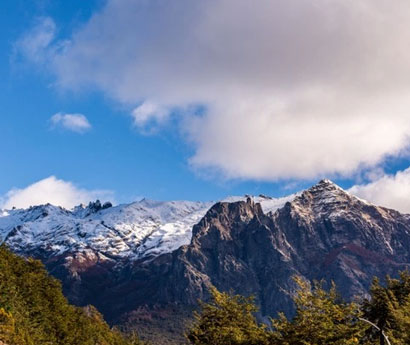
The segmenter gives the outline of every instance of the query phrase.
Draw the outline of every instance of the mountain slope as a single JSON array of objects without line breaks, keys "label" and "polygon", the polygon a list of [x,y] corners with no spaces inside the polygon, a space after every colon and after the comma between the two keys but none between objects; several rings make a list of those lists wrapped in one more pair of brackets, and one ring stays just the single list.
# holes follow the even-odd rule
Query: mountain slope
[{"label": "mountain slope", "polygon": [[[149,261],[163,254],[172,252],[182,246],[190,243],[192,235],[192,228],[205,214],[213,203],[181,201],[160,202],[144,199],[138,202],[111,207],[109,203],[101,205],[99,201],[90,204],[86,207],[80,206],[71,211],[51,205],[34,206],[26,210],[14,210],[0,211],[0,242],[4,242],[16,253],[41,259],[51,273],[63,282],[64,292],[72,302],[79,305],[98,304],[101,293],[109,286],[113,276],[125,272],[133,262]],[[261,196],[256,198],[270,211],[282,205],[286,199],[275,199]],[[230,197],[232,201],[242,197]]]},{"label": "mountain slope", "polygon": [[191,228],[205,213],[211,204],[198,202],[157,202],[144,199],[139,202],[113,207],[109,204],[101,206],[100,202],[90,203],[88,207],[78,207],[71,211],[50,205],[35,206],[27,210],[19,210],[3,211],[3,215],[0,219],[0,238],[16,252],[38,255],[39,251],[48,253],[55,256],[73,252],[99,256],[101,260],[118,259],[126,258],[134,260],[175,250],[181,245],[189,243],[191,236]]},{"label": "mountain slope", "polygon": [[[0,210],[0,242],[6,243],[13,251],[27,255],[40,256],[60,256],[74,253],[81,254],[86,258],[97,256],[99,260],[138,260],[150,258],[173,251],[184,245],[189,244],[192,236],[192,228],[206,213],[213,203],[207,202],[174,201],[162,202],[144,199],[140,201],[113,207],[109,202],[101,206],[99,201],[90,204],[86,207],[78,206],[71,211],[48,204],[17,210]],[[293,197],[275,199],[263,196],[255,197],[264,207],[266,212],[273,211],[284,204],[288,199]],[[243,197],[229,197],[231,202],[243,199]]]},{"label": "mountain slope", "polygon": [[[43,251],[19,246],[14,230],[9,230],[6,241],[16,250],[24,254],[36,255],[42,259],[51,273],[62,280],[65,293],[71,301],[81,305],[90,303],[96,306],[112,324],[120,323],[129,326],[158,327],[151,334],[164,330],[156,320],[176,321],[178,312],[182,320],[195,307],[198,298],[206,299],[211,284],[224,291],[232,289],[242,295],[254,294],[260,309],[260,318],[274,315],[279,311],[292,312],[291,294],[294,287],[292,276],[296,274],[310,280],[317,279],[334,280],[345,297],[366,294],[373,276],[383,277],[387,274],[393,275],[410,266],[410,217],[396,211],[372,205],[349,194],[328,180],[322,180],[316,185],[302,193],[280,202],[262,196],[258,198],[230,198],[228,202],[217,203],[207,210],[209,205],[193,206],[193,213],[182,212],[184,219],[192,219],[193,228],[185,231],[185,241],[169,241],[179,244],[160,247],[167,237],[167,230],[162,224],[163,233],[160,241],[147,239],[138,243],[134,251],[122,238],[119,247],[126,243],[124,250],[105,239],[105,250],[95,245],[92,251],[79,254],[75,246],[70,247],[70,251],[60,255],[55,252]],[[78,228],[80,232],[88,223],[99,225],[92,234],[106,236],[119,232],[122,216],[118,207],[99,211],[93,215],[81,216],[85,223]],[[140,220],[131,217],[126,226],[138,229]],[[181,331],[183,321],[170,324],[169,335],[177,328]],[[61,230],[56,226],[49,240],[51,245],[55,245],[55,234]],[[23,223],[24,233],[37,232],[27,223]],[[139,248],[150,241],[155,244],[138,253]],[[171,222],[177,223],[181,214],[179,208]],[[142,206],[137,203],[122,207],[134,209]]]},{"label": "mountain slope", "polygon": [[197,298],[206,299],[211,284],[224,291],[232,289],[242,295],[255,295],[261,311],[260,317],[273,316],[278,311],[292,313],[293,307],[290,295],[294,288],[293,275],[299,275],[309,280],[316,279],[334,280],[344,296],[350,298],[355,295],[364,296],[367,292],[373,276],[383,277],[388,274],[393,276],[410,266],[410,218],[395,211],[369,204],[347,193],[326,179],[300,195],[272,214],[265,214],[260,205],[250,200],[233,203],[216,203],[194,228],[191,243],[172,253],[161,256],[148,263],[130,266],[130,274],[119,281],[122,289],[132,286],[126,298],[116,299],[117,294],[111,290],[106,296],[115,300],[116,310],[105,310],[106,315],[113,317],[129,312],[130,317],[138,321],[138,312],[130,312],[147,303],[151,307],[168,309],[170,305],[195,306]]}]

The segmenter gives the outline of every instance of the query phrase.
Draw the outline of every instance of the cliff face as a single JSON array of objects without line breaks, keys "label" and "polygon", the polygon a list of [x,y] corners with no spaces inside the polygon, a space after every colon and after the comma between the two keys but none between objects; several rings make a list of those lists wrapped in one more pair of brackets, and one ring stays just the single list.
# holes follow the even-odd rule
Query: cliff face
[{"label": "cliff face", "polygon": [[77,258],[73,253],[69,261],[64,257],[40,255],[51,272],[63,281],[66,295],[77,304],[94,304],[111,323],[125,322],[142,323],[156,315],[165,319],[173,318],[175,310],[189,310],[197,304],[197,299],[207,299],[209,286],[213,285],[222,290],[231,290],[244,295],[254,295],[260,307],[260,317],[273,316],[279,311],[292,312],[291,294],[294,287],[292,276],[299,275],[309,279],[322,279],[335,281],[344,297],[365,294],[374,276],[383,277],[387,274],[394,275],[410,266],[410,217],[399,212],[370,204],[347,193],[328,180],[323,180],[274,212],[264,213],[261,206],[250,198],[246,201],[216,203],[193,228],[191,243],[168,253],[138,260],[102,260],[97,255],[81,256]]},{"label": "cliff face", "polygon": [[117,321],[126,313],[144,306],[159,308],[173,306],[194,306],[199,298],[207,298],[208,287],[213,285],[222,290],[231,290],[244,295],[254,295],[261,308],[261,316],[275,315],[277,311],[292,312],[290,295],[294,287],[292,275],[300,275],[310,280],[317,279],[334,280],[345,297],[365,294],[374,276],[395,275],[398,271],[410,266],[410,217],[388,209],[369,204],[347,193],[326,179],[303,193],[274,213],[265,214],[258,203],[251,200],[231,203],[216,203],[207,213],[198,224],[194,226],[191,243],[175,251],[149,260],[124,264],[121,269],[107,270],[107,275],[96,273],[93,278],[90,273],[96,266],[80,274],[81,282],[80,289],[92,290],[93,303],[105,313],[110,320]]}]

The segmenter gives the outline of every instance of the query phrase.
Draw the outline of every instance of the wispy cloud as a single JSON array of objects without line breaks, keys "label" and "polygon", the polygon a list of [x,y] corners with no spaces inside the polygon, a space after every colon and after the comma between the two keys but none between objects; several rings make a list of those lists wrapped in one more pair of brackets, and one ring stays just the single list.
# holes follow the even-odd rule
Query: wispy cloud
[{"label": "wispy cloud", "polygon": [[68,130],[79,133],[83,133],[91,129],[92,127],[87,118],[82,114],[71,114],[57,113],[50,118],[50,121],[53,128],[60,127]]},{"label": "wispy cloud", "polygon": [[104,190],[89,190],[77,187],[76,185],[70,182],[58,179],[54,176],[49,177],[34,183],[24,188],[14,188],[4,195],[0,200],[0,208],[6,209],[10,209],[14,207],[19,208],[26,208],[31,206],[49,203],[57,206],[61,206],[70,209],[82,203],[85,204],[96,199],[113,201],[113,192]]},{"label": "wispy cloud", "polygon": [[28,61],[40,64],[47,62],[48,59],[52,59],[54,50],[60,43],[54,42],[56,45],[51,45],[56,37],[56,32],[57,30],[56,25],[52,18],[48,17],[41,17],[37,18],[31,30],[24,34],[14,45],[14,51],[15,55],[19,55]]}]

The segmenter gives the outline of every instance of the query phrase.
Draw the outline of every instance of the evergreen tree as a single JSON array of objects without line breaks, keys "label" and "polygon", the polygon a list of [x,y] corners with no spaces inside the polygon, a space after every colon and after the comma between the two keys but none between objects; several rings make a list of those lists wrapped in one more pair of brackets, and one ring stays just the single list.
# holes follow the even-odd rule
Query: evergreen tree
[{"label": "evergreen tree", "polygon": [[112,330],[104,321],[101,315],[95,308],[91,307],[84,309],[75,307],[69,304],[63,295],[61,289],[61,284],[55,279],[49,276],[40,261],[29,259],[25,260],[13,254],[4,246],[0,246],[0,340],[9,345],[133,345],[138,344],[137,339],[128,342],[118,331]]},{"label": "evergreen tree", "polygon": [[195,314],[195,320],[192,326],[187,333],[187,338],[191,344],[198,345],[259,345],[268,344],[268,333],[265,326],[260,326],[257,321],[254,315],[257,311],[252,298],[248,298],[230,293],[220,292],[216,289],[212,287],[211,292],[212,300],[208,303],[200,302],[201,312]]},{"label": "evergreen tree", "polygon": [[373,327],[368,329],[364,338],[371,343],[375,341],[382,345],[385,345],[386,343],[383,333],[388,337],[392,345],[406,344],[410,344],[410,274],[408,271],[400,272],[400,279],[386,278],[386,286],[383,286],[378,279],[374,279],[370,290],[371,300],[365,300],[362,307],[364,314],[364,318],[374,323],[379,329],[378,331]]},{"label": "evergreen tree", "polygon": [[364,327],[359,320],[360,312],[359,305],[352,303],[346,303],[341,300],[337,292],[334,283],[329,291],[324,290],[321,283],[315,282],[312,290],[310,284],[299,278],[294,278],[298,286],[298,290],[294,298],[296,309],[296,315],[290,322],[284,314],[280,314],[278,319],[272,320],[272,325],[274,330],[271,335],[271,344],[286,345],[350,345],[359,344],[359,341],[362,336]]}]

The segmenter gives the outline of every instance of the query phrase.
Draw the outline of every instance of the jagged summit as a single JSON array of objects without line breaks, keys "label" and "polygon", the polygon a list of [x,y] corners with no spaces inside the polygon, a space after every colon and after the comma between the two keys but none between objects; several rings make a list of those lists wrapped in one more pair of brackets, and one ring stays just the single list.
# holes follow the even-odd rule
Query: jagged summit
[{"label": "jagged summit", "polygon": [[282,197],[275,198],[268,196],[264,195],[252,196],[248,195],[240,196],[229,196],[221,201],[231,203],[241,201],[246,201],[249,197],[254,203],[258,203],[261,205],[262,209],[265,214],[272,213],[284,206],[287,202],[291,201],[301,193],[297,193]]},{"label": "jagged summit", "polygon": [[316,184],[319,185],[335,185],[337,186],[334,182],[329,179],[325,178],[323,179],[322,179]]},{"label": "jagged summit", "polygon": [[368,212],[363,210],[369,207],[379,208],[351,194],[330,180],[328,179],[323,179],[297,196],[289,203],[294,213],[299,214],[302,218],[312,220],[318,218],[328,218],[330,219],[344,217],[351,217],[353,213]]},{"label": "jagged summit", "polygon": [[323,202],[325,203],[330,201],[334,201],[335,198],[339,200],[351,201],[353,196],[342,188],[333,182],[327,179],[325,179],[320,181],[315,185],[303,192],[302,194],[308,193],[312,195],[316,201]]},{"label": "jagged summit", "polygon": [[318,182],[318,183],[307,189],[307,191],[314,192],[318,193],[319,192],[331,191],[349,193],[342,188],[332,181],[328,179],[323,179]]}]

